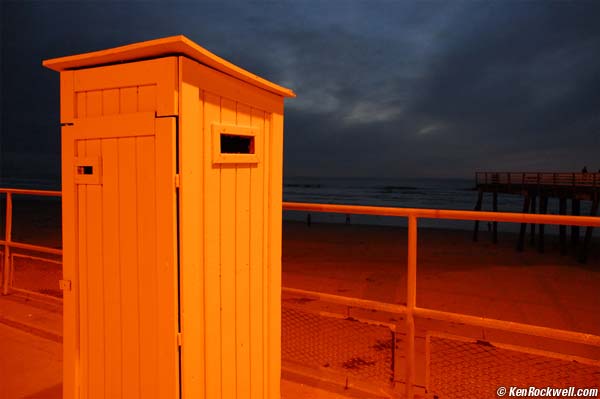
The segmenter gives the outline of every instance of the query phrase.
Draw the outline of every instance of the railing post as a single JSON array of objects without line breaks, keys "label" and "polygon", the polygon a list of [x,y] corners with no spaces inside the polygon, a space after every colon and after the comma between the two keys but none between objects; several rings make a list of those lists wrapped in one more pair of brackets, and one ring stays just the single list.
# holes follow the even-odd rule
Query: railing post
[{"label": "railing post", "polygon": [[407,331],[406,334],[406,362],[405,391],[407,399],[413,399],[413,388],[415,380],[415,334],[414,311],[416,304],[416,279],[417,257],[417,217],[411,214],[408,218],[408,238],[407,297],[406,324]]},{"label": "railing post", "polygon": [[10,256],[12,228],[12,193],[7,191],[6,196],[6,207],[5,230],[5,239],[4,254],[3,275],[3,279],[2,294],[7,296],[8,292],[9,280],[11,272],[10,263]]}]

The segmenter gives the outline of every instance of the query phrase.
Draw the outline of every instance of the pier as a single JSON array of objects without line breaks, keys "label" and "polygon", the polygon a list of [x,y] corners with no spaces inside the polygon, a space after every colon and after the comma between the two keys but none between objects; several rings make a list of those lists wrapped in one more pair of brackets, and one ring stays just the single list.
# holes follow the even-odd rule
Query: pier
[{"label": "pier", "polygon": [[[522,213],[533,213],[546,214],[548,210],[548,200],[553,197],[559,200],[559,214],[564,215],[569,214],[568,204],[570,203],[570,215],[581,215],[581,201],[591,201],[590,216],[597,216],[600,196],[600,173],[589,173],[585,172],[573,173],[523,172],[477,172],[475,177],[478,194],[475,210],[480,211],[483,203],[484,193],[492,193],[492,208],[493,212],[498,212],[498,193],[504,194],[521,195],[523,199]],[[578,260],[585,263],[592,236],[593,227],[587,227],[585,233],[582,246],[579,251]],[[561,254],[567,254],[567,226],[560,226],[559,230]],[[579,244],[580,235],[579,226],[571,226],[571,245],[576,251]],[[516,249],[522,251],[524,247],[527,225],[522,222]],[[537,247],[540,252],[544,252],[544,233],[545,225],[539,224],[538,229]],[[530,241],[531,245],[536,245],[536,224],[530,224]],[[493,222],[492,231],[492,241],[497,243],[497,222]],[[478,241],[479,222],[475,221],[473,240]]]}]

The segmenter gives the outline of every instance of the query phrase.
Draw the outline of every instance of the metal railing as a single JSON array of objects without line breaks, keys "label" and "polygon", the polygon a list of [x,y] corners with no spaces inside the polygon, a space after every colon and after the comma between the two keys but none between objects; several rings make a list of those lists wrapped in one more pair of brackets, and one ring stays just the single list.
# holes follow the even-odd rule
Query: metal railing
[{"label": "metal railing", "polygon": [[[475,326],[589,345],[600,346],[600,336],[521,323],[507,321],[418,307],[416,300],[417,256],[417,226],[419,218],[503,222],[547,224],[600,227],[600,218],[596,217],[531,214],[425,209],[323,204],[284,202],[282,210],[324,213],[353,214],[404,217],[408,219],[408,236],[407,295],[406,306],[394,305],[378,305],[405,315],[406,335],[406,343],[405,393],[407,398],[414,398],[415,372],[415,316],[448,322],[462,323]],[[347,298],[348,303],[354,302],[352,298]],[[341,301],[340,296],[335,296],[337,301]]]},{"label": "metal railing", "polygon": [[527,186],[566,187],[600,189],[600,172],[596,173],[563,173],[533,172],[476,172],[475,179],[477,185],[495,185],[518,186]]},{"label": "metal railing", "polygon": [[29,244],[27,243],[12,241],[13,202],[13,195],[20,195],[50,197],[61,197],[61,191],[19,189],[0,188],[0,194],[5,194],[6,198],[5,215],[5,235],[4,240],[0,240],[0,246],[4,247],[3,254],[2,295],[8,295],[10,287],[10,279],[13,269],[13,265],[11,253],[14,248],[23,250],[52,255],[62,256],[62,250],[45,246]]},{"label": "metal railing", "polygon": [[[539,326],[418,307],[416,299],[418,218],[441,219],[546,224],[600,227],[600,217],[487,212],[475,211],[444,210],[320,204],[284,202],[283,210],[308,212],[350,214],[403,217],[408,219],[408,256],[406,288],[407,292],[406,305],[390,304],[360,299],[314,292],[313,294],[330,301],[342,304],[376,309],[405,315],[406,343],[405,392],[407,398],[414,398],[415,370],[415,317],[429,318],[440,321],[464,323],[469,325],[595,346],[600,347],[600,336]],[[0,245],[4,247],[4,261],[2,294],[8,294],[11,262],[11,250],[15,248],[53,255],[62,255],[62,250],[43,246],[12,241],[13,195],[51,196],[60,197],[61,193],[57,191],[29,190],[0,188],[0,192],[6,195],[5,239],[0,241]],[[292,293],[310,294],[312,292],[285,288],[283,290]]]}]

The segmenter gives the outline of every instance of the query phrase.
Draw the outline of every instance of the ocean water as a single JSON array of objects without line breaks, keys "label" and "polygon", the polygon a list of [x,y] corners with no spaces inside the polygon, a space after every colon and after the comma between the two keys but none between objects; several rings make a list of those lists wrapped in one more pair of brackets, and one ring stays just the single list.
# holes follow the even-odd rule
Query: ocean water
[{"label": "ocean water", "polygon": [[[338,178],[316,177],[284,177],[283,201],[298,202],[334,204],[363,205],[394,207],[463,210],[473,210],[477,199],[474,179],[428,178]],[[60,182],[51,180],[15,179],[3,177],[0,181],[0,187],[51,190],[60,190]],[[389,225],[406,226],[408,221],[404,218],[362,215],[350,215],[350,223],[355,224]],[[458,221],[419,219],[419,227],[448,228],[472,230],[474,221]],[[517,195],[499,194],[498,199],[499,211],[510,212],[522,212],[523,197]],[[315,223],[346,223],[346,216],[338,214],[311,213],[311,221]],[[307,212],[284,211],[284,220],[307,221]],[[520,225],[512,223],[499,223],[499,231],[517,232]],[[548,213],[558,214],[558,199],[550,199],[548,205]],[[482,210],[492,210],[492,199],[489,193],[484,195]],[[590,201],[583,201],[581,205],[582,214],[589,214]],[[487,222],[482,222],[479,227],[482,231],[488,228]],[[39,200],[54,202],[60,199],[50,197]],[[547,232],[554,235],[556,228],[548,228]]]},{"label": "ocean water", "polygon": [[[334,204],[365,205],[391,207],[466,210],[474,210],[477,198],[474,179],[404,178],[337,178],[293,177],[284,178],[283,201]],[[407,226],[406,218],[373,216],[367,215],[350,215],[350,223],[357,224],[392,225]],[[474,221],[462,221],[419,219],[419,226],[434,228],[473,229]],[[498,194],[498,211],[511,212],[522,212],[523,197],[518,195]],[[337,214],[311,213],[311,221],[317,223],[346,223],[346,215]],[[284,211],[284,220],[307,221],[307,212]],[[499,223],[499,231],[518,232],[520,225],[513,223]],[[492,210],[492,194],[484,194],[482,210]],[[558,200],[549,199],[548,212],[558,214]],[[582,202],[582,212],[589,212],[589,204]],[[479,229],[483,231],[488,229],[488,222],[482,222]],[[555,229],[547,228],[548,233],[553,234]]]}]

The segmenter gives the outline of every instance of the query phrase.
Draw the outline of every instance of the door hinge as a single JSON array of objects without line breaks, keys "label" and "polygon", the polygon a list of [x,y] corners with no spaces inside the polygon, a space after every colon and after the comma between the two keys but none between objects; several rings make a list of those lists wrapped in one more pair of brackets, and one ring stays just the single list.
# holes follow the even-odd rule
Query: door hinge
[{"label": "door hinge", "polygon": [[177,333],[177,346],[180,347],[182,346],[182,333]]},{"label": "door hinge", "polygon": [[59,280],[59,286],[60,290],[65,291],[71,291],[71,280]]},{"label": "door hinge", "polygon": [[180,175],[178,174],[176,174],[174,180],[176,189],[177,188],[181,187],[180,186]]}]

